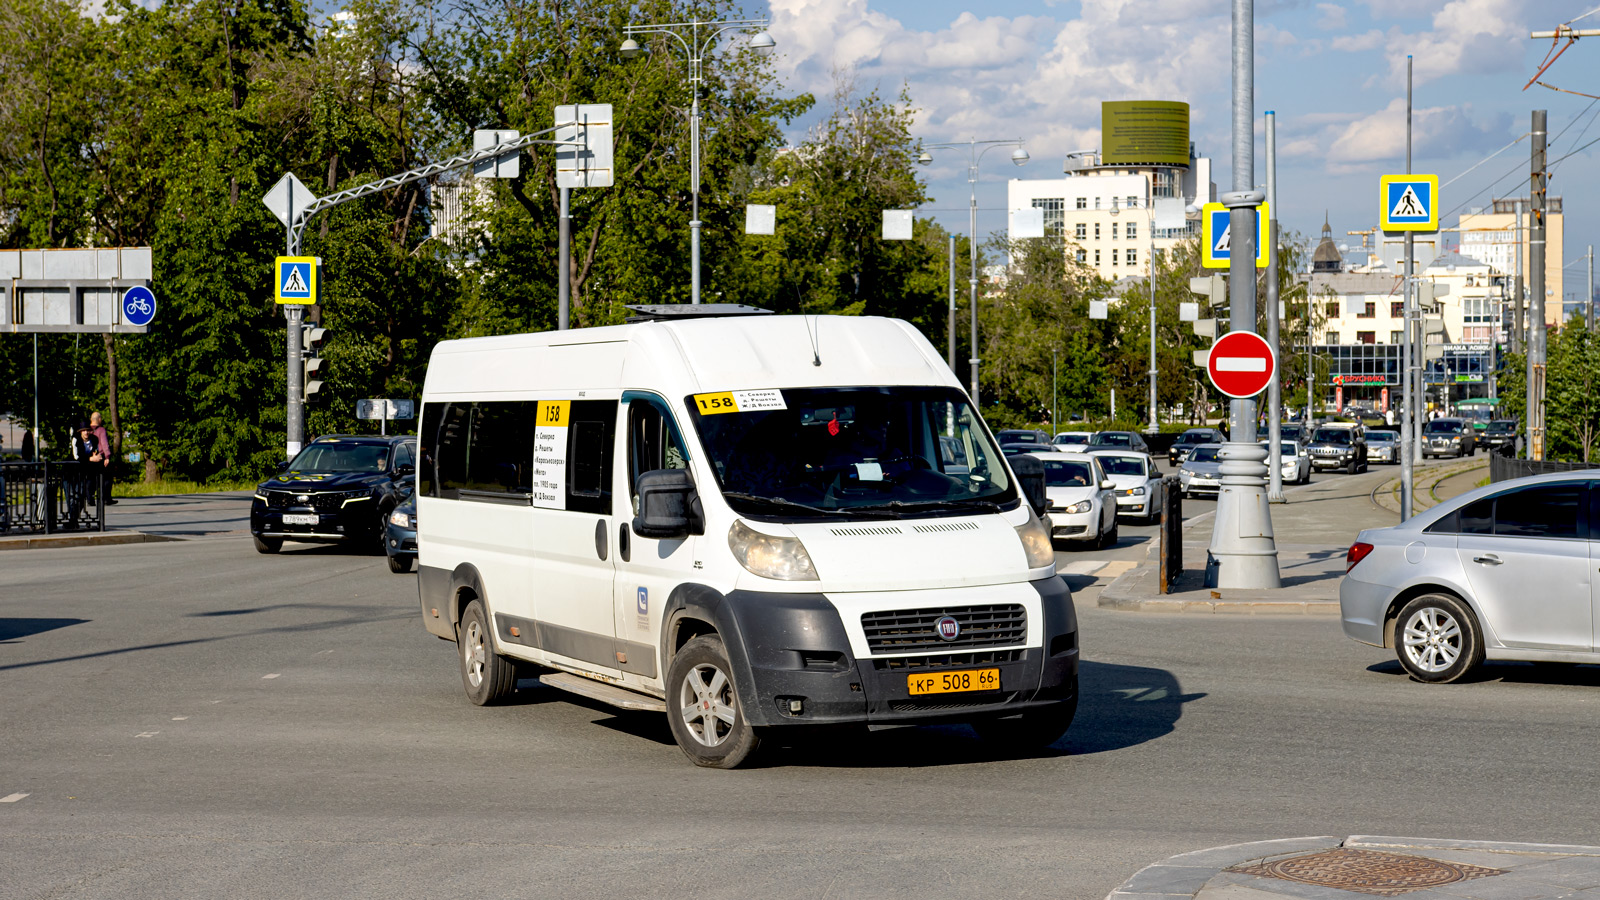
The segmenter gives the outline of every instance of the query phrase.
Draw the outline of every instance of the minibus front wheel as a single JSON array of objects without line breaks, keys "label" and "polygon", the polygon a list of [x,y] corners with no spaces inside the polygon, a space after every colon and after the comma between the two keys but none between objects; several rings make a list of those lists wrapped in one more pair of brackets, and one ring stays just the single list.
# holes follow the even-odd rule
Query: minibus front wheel
[{"label": "minibus front wheel", "polygon": [[716,633],[694,637],[676,653],[668,670],[666,697],[670,727],[678,746],[697,766],[728,769],[739,767],[759,748],[760,738],[745,716],[732,675],[732,668],[722,639]]}]

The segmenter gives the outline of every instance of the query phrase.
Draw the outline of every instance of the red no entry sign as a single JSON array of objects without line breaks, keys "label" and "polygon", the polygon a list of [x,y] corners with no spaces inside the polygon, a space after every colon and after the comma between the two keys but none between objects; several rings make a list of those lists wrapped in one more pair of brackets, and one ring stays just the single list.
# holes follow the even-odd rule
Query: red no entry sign
[{"label": "red no entry sign", "polygon": [[1242,399],[1254,396],[1266,388],[1275,375],[1276,365],[1274,352],[1264,338],[1252,332],[1230,332],[1217,339],[1210,350],[1207,363],[1208,372],[1213,385],[1226,396]]}]

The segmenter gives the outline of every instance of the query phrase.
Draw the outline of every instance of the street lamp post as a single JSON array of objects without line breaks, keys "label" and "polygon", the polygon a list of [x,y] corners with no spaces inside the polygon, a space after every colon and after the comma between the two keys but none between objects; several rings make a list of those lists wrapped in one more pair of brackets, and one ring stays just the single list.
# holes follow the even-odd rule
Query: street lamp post
[{"label": "street lamp post", "polygon": [[[765,18],[688,22],[625,26],[624,33],[626,37],[619,49],[622,56],[630,59],[638,56],[645,49],[634,39],[634,35],[656,33],[671,35],[683,50],[689,67],[689,82],[692,96],[690,114],[691,148],[691,179],[690,184],[692,208],[690,225],[691,233],[691,303],[701,303],[701,281],[700,222],[698,196],[700,187],[700,95],[703,82],[704,59],[722,34],[731,31],[765,27],[769,22]],[[756,50],[769,50],[777,44],[765,30],[761,30],[748,41],[749,48]]]},{"label": "street lamp post", "polygon": [[970,395],[975,409],[981,410],[979,399],[979,377],[977,291],[978,282],[976,216],[977,211],[976,186],[981,158],[984,154],[998,146],[1016,146],[1011,156],[1013,163],[1019,166],[1026,164],[1030,158],[1020,138],[1013,140],[1001,140],[954,142],[926,144],[917,161],[926,166],[934,159],[925,149],[953,149],[963,147],[969,148],[970,222],[969,255],[969,301],[971,308],[971,320]]}]

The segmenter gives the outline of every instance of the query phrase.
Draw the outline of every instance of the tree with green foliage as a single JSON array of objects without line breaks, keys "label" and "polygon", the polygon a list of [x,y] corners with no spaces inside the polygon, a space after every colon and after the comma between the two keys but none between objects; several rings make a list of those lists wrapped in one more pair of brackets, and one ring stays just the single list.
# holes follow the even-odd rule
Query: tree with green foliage
[{"label": "tree with green foliage", "polygon": [[1558,331],[1550,332],[1546,381],[1546,458],[1589,462],[1600,440],[1600,340],[1581,317],[1573,317]]}]

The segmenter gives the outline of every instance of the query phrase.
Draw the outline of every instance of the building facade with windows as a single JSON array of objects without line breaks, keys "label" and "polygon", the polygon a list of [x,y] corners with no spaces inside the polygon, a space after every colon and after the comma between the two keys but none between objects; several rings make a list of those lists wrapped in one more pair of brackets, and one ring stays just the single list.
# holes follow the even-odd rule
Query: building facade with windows
[{"label": "building facade with windows", "polygon": [[[1063,168],[1068,176],[1058,179],[1012,179],[1008,186],[1008,210],[1042,209],[1046,240],[1060,241],[1067,256],[1110,280],[1148,275],[1151,243],[1151,212],[1157,199],[1176,199],[1201,205],[1214,199],[1217,187],[1210,181],[1211,160],[1191,155],[1188,166],[1141,165],[1101,165],[1098,155],[1070,156]],[[1192,216],[1183,228],[1154,230],[1154,245],[1157,253],[1165,253],[1180,242],[1199,236],[1199,216]]]},{"label": "building facade with windows", "polygon": [[[1502,272],[1513,276],[1517,270],[1517,254],[1521,252],[1524,292],[1526,297],[1531,269],[1528,239],[1530,203],[1526,197],[1521,200],[1522,211],[1519,231],[1516,209],[1517,198],[1495,199],[1492,206],[1473,210],[1458,217],[1461,255],[1474,258]],[[1558,328],[1563,321],[1564,279],[1564,220],[1562,197],[1548,197],[1546,214],[1546,245],[1545,286],[1547,290],[1545,316],[1547,325]]]}]

